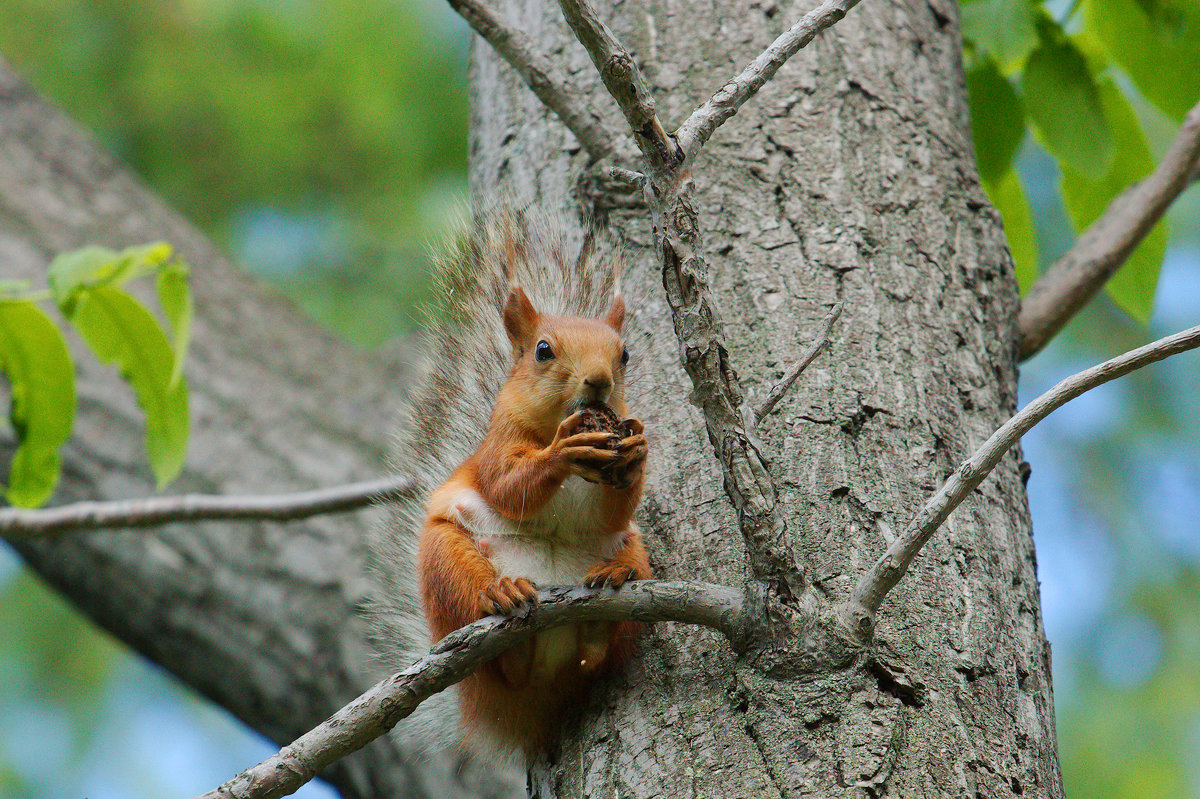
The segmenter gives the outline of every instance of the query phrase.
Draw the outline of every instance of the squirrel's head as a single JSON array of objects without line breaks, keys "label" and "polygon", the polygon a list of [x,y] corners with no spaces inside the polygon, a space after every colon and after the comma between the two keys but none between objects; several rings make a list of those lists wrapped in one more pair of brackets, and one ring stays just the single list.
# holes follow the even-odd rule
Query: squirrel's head
[{"label": "squirrel's head", "polygon": [[512,286],[503,313],[504,325],[513,347],[515,364],[508,384],[519,392],[530,421],[540,425],[557,423],[587,403],[605,402],[619,411],[624,411],[624,378],[628,355],[621,332],[625,316],[625,306],[622,296],[616,294],[604,318],[555,317],[540,314],[520,287]]}]

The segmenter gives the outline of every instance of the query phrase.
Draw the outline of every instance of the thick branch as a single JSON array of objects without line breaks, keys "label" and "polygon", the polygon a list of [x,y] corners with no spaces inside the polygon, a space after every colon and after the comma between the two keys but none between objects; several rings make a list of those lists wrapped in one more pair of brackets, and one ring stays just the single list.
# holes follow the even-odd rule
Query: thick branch
[{"label": "thick branch", "polygon": [[616,101],[626,117],[640,149],[655,168],[671,168],[682,161],[682,153],[658,120],[655,103],[645,79],[633,58],[611,31],[599,18],[587,0],[559,0],[564,17],[591,58],[606,88]]},{"label": "thick branch", "polygon": [[838,302],[825,317],[822,331],[818,340],[809,347],[778,383],[771,390],[768,396],[755,412],[756,421],[761,422],[774,408],[795,381],[811,363],[828,343],[834,323],[839,318],[844,307],[844,302]]},{"label": "thick branch", "polygon": [[739,74],[722,87],[712,98],[694,112],[680,127],[675,135],[677,145],[690,160],[721,124],[736,114],[740,107],[768,82],[782,65],[824,30],[840,21],[860,0],[828,0],[819,7],[806,15],[777,39]]},{"label": "thick branch", "polygon": [[565,586],[540,592],[537,611],[524,618],[489,617],[462,628],[439,642],[429,655],[409,668],[378,683],[327,720],[268,759],[205,795],[201,799],[270,799],[291,794],[327,766],[382,735],[407,716],[426,698],[459,682],[481,666],[542,629],[572,622],[633,620],[646,622],[669,621],[707,625],[724,633],[737,649],[744,638],[743,591],[723,586],[703,583],[645,581],[626,584],[620,591]]},{"label": "thick branch", "polygon": [[408,477],[389,477],[325,489],[274,495],[206,495],[194,494],[101,502],[80,502],[48,509],[0,508],[0,536],[10,540],[33,537],[71,530],[88,530],[108,528],[154,527],[176,522],[223,520],[263,520],[288,521],[326,514],[356,510],[372,504],[409,496],[414,489],[414,482]]},{"label": "thick branch", "polygon": [[662,267],[663,283],[685,367],[694,388],[693,398],[703,414],[708,435],[722,469],[725,491],[738,514],[740,527],[754,575],[775,587],[783,599],[801,596],[806,579],[790,543],[786,526],[779,510],[777,488],[758,442],[754,415],[746,403],[737,373],[729,362],[725,338],[708,283],[709,265],[700,250],[700,228],[696,212],[691,203],[688,182],[659,193],[663,200],[653,205]]},{"label": "thick branch", "polygon": [[522,32],[509,27],[485,4],[474,0],[448,0],[451,7],[516,70],[526,84],[543,103],[562,120],[594,162],[608,156],[613,150],[611,134],[605,131],[594,114],[587,108],[583,93],[563,74],[557,70],[540,54],[538,46]]},{"label": "thick branch", "polygon": [[1020,359],[1026,359],[1039,351],[1108,281],[1155,225],[1176,198],[1189,184],[1200,163],[1200,107],[1200,103],[1189,112],[1176,138],[1162,161],[1151,175],[1118,196],[1099,219],[1081,235],[1075,245],[1036,281],[1022,303],[1018,324]]},{"label": "thick branch", "polygon": [[1003,456],[1027,431],[1063,404],[1100,385],[1167,357],[1200,346],[1200,325],[1129,352],[1065,379],[1033,401],[1002,426],[968,459],[954,472],[938,492],[927,503],[889,549],[859,581],[850,604],[845,610],[851,624],[861,633],[869,632],[875,614],[886,596],[906,572],[915,556],[949,515],[997,465]]}]

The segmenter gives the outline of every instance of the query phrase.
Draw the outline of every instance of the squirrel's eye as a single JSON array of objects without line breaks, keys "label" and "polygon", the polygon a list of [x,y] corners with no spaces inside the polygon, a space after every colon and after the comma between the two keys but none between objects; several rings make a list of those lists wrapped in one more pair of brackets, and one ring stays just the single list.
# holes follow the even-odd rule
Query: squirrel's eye
[{"label": "squirrel's eye", "polygon": [[628,363],[629,358],[629,354],[627,349],[623,349],[621,357],[621,362],[623,365]]},{"label": "squirrel's eye", "polygon": [[535,354],[535,359],[538,361],[545,361],[554,358],[554,354],[552,349],[547,341],[543,340],[536,345]]}]

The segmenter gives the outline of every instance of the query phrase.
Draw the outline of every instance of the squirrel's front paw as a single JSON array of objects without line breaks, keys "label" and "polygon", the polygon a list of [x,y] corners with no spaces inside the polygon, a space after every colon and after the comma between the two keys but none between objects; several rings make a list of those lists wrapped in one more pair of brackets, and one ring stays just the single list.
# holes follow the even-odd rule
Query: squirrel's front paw
[{"label": "squirrel's front paw", "polygon": [[524,578],[515,579],[504,577],[493,583],[480,593],[478,606],[481,617],[496,615],[511,616],[527,607],[532,608],[537,605],[537,588],[532,582]]},{"label": "squirrel's front paw", "polygon": [[648,453],[648,444],[641,421],[630,419],[621,423],[625,437],[618,442],[616,450],[618,456],[614,463],[606,469],[609,484],[620,489],[628,488],[641,476]]},{"label": "squirrel's front paw", "polygon": [[594,588],[599,588],[607,585],[613,588],[618,588],[628,581],[642,579],[639,570],[633,567],[612,563],[602,563],[592,568],[585,577],[583,583],[585,587]]}]

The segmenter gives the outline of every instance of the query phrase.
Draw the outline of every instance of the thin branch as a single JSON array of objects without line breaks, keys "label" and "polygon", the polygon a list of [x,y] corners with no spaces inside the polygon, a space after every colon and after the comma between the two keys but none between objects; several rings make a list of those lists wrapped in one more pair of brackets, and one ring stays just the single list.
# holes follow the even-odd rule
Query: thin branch
[{"label": "thin branch", "polygon": [[1067,378],[1030,403],[996,431],[983,445],[952,474],[942,487],[928,502],[888,550],[860,580],[844,613],[850,616],[847,621],[862,634],[870,631],[875,613],[888,593],[902,577],[919,551],[949,515],[997,465],[1007,451],[1030,429],[1057,408],[1093,388],[1172,355],[1200,346],[1200,325],[1134,350]]},{"label": "thin branch", "polygon": [[1118,196],[1099,219],[1082,234],[1070,251],[1056,261],[1034,284],[1022,302],[1018,323],[1020,359],[1026,359],[1039,351],[1107,282],[1151,230],[1178,196],[1189,184],[1200,165],[1200,103],[1187,114],[1176,138],[1153,173]]},{"label": "thin branch", "polygon": [[331,488],[277,495],[184,495],[98,502],[81,502],[49,509],[0,508],[0,536],[9,539],[29,538],[72,530],[111,528],[150,527],[181,521],[225,520],[266,520],[285,521],[354,510],[379,502],[394,500],[412,495],[415,483],[408,477],[389,477]]},{"label": "thin branch", "polygon": [[525,618],[488,617],[462,628],[439,642],[428,656],[407,669],[380,682],[322,723],[265,761],[245,771],[200,799],[271,799],[291,794],[330,764],[386,733],[425,699],[457,683],[484,664],[542,629],[563,624],[603,620],[672,621],[705,625],[723,632],[737,648],[744,637],[743,591],[706,583],[644,581],[628,583],[619,590],[564,587],[539,592],[540,607]]},{"label": "thin branch", "polygon": [[624,183],[635,188],[642,188],[646,180],[646,176],[643,173],[619,167],[610,167],[605,170],[605,175],[611,179]]},{"label": "thin branch", "polygon": [[448,0],[449,5],[514,68],[534,94],[566,125],[594,162],[600,160],[613,152],[612,137],[601,125],[596,117],[586,106],[583,93],[563,74],[557,70],[540,54],[538,46],[521,31],[508,27],[488,6],[475,0]]},{"label": "thin branch", "polygon": [[695,111],[674,134],[679,147],[690,160],[720,125],[736,114],[740,107],[768,82],[782,65],[823,31],[842,19],[860,0],[828,0],[806,15],[777,39],[739,74],[728,82],[709,100]]},{"label": "thin branch", "polygon": [[805,370],[828,343],[834,323],[840,316],[844,307],[844,302],[838,302],[825,317],[822,331],[818,340],[808,348],[800,358],[771,390],[768,396],[755,412],[756,421],[761,422],[774,408],[799,376]]},{"label": "thin branch", "polygon": [[606,88],[616,101],[626,118],[642,152],[658,168],[672,168],[682,162],[682,154],[672,138],[667,134],[658,119],[655,102],[645,79],[633,58],[611,31],[599,18],[587,0],[559,0],[564,17],[591,58]]}]

